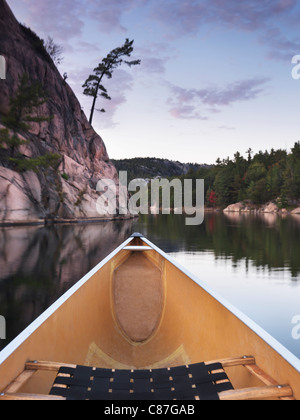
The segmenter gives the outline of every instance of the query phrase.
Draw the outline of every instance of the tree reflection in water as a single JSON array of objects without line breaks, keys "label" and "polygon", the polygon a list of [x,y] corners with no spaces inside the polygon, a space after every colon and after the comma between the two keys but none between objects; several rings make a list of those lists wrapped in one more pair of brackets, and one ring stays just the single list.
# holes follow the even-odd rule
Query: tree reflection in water
[{"label": "tree reflection in water", "polygon": [[120,222],[111,222],[96,224],[60,225],[49,227],[17,227],[0,229],[0,315],[5,316],[7,327],[7,340],[0,341],[0,350],[4,347],[71,287],[108,255],[112,251],[132,234],[133,220]]},{"label": "tree reflection in water", "polygon": [[210,255],[214,255],[215,261],[227,259],[234,266],[242,261],[259,269],[286,271],[290,272],[290,281],[295,284],[300,281],[300,216],[282,218],[272,214],[258,215],[250,215],[207,213],[203,224],[199,226],[185,226],[185,216],[170,215],[166,216],[141,216],[139,220],[93,224],[63,225],[48,227],[16,227],[0,229],[0,315],[4,316],[7,324],[7,340],[0,340],[0,350],[5,346],[65,292],[86,274],[135,231],[139,231],[167,253],[176,253],[185,252],[197,258],[202,253],[209,251]]}]

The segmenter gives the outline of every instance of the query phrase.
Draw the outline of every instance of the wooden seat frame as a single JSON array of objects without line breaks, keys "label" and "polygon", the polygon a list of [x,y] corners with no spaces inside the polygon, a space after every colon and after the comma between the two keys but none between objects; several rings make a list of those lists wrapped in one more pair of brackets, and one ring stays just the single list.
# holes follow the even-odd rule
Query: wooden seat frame
[{"label": "wooden seat frame", "polygon": [[[245,357],[219,360],[204,363],[207,365],[219,363],[223,366],[222,372],[226,369],[238,366],[242,366],[247,369],[250,373],[263,382],[265,386],[260,387],[226,391],[218,394],[221,401],[238,400],[256,400],[269,399],[294,400],[293,391],[289,385],[280,385],[259,368],[256,364],[255,358],[250,356],[243,356]],[[61,367],[65,367],[76,368],[76,365],[51,362],[35,361],[26,363],[24,371],[8,386],[0,396],[0,400],[64,400],[66,398],[49,395],[29,394],[17,393],[37,371],[41,371],[58,372]]]}]

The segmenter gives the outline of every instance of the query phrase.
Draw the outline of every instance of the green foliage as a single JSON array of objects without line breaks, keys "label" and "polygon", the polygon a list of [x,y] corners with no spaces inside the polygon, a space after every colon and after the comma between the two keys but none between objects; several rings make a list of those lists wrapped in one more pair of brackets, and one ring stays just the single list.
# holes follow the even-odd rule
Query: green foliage
[{"label": "green foliage", "polygon": [[46,117],[38,117],[32,115],[33,111],[41,105],[46,102],[47,97],[45,92],[39,82],[30,83],[28,74],[24,73],[20,80],[19,87],[16,96],[10,100],[10,110],[8,115],[2,117],[2,122],[7,128],[11,129],[15,132],[20,131],[29,131],[31,122],[40,122],[50,120]]},{"label": "green foliage", "polygon": [[19,133],[26,135],[30,129],[33,122],[38,122],[49,121],[49,117],[34,115],[34,111],[44,104],[47,98],[46,94],[39,82],[30,82],[28,74],[24,73],[20,80],[19,87],[15,97],[11,98],[9,113],[5,116],[3,116],[1,122],[6,128],[0,130],[0,150],[4,151],[0,157],[0,162],[10,165],[15,170],[21,172],[29,170],[37,172],[41,169],[45,170],[50,167],[55,168],[61,160],[61,156],[57,154],[47,154],[34,158],[26,158],[20,154],[18,150],[19,146],[29,143],[29,140],[20,137]]},{"label": "green foliage", "polygon": [[217,204],[221,206],[226,206],[233,202],[237,201],[237,196],[234,187],[234,173],[230,165],[226,165],[220,170],[216,176],[214,184],[214,188],[217,196]]},{"label": "green foliage", "polygon": [[299,199],[300,193],[300,142],[295,144],[291,154],[287,158],[286,166],[284,174],[283,195],[290,198],[295,200]]},{"label": "green foliage", "polygon": [[68,174],[64,173],[60,176],[65,180],[68,181],[70,177],[69,176]]},{"label": "green foliage", "polygon": [[250,184],[250,185],[247,190],[247,195],[250,200],[255,204],[262,204],[268,202],[270,197],[266,194],[266,181],[263,177],[255,182],[253,180]]},{"label": "green foliage", "polygon": [[[91,125],[92,124],[95,107],[98,96],[100,96],[108,100],[111,100],[107,90],[102,83],[104,77],[111,79],[113,74],[113,71],[124,63],[130,67],[135,65],[139,65],[141,62],[140,60],[136,60],[128,61],[123,59],[123,57],[130,57],[133,50],[133,46],[134,40],[130,41],[127,38],[124,45],[113,50],[102,61],[94,70],[94,73],[88,77],[83,86],[84,90],[83,92],[85,95],[93,97],[93,102],[89,121]],[[100,112],[105,112],[105,110],[101,108]]]},{"label": "green foliage", "polygon": [[278,200],[279,207],[285,208],[291,200],[300,200],[300,143],[296,143],[290,154],[283,150],[259,152],[255,156],[250,148],[248,151],[248,160],[244,159],[238,152],[233,160],[227,160],[222,163],[219,158],[215,167],[211,169],[215,174],[213,183],[211,174],[209,174],[209,184],[216,192],[218,199],[218,205],[223,207],[236,202],[246,200],[250,200],[255,204],[263,204],[269,201],[273,201]]},{"label": "green foliage", "polygon": [[19,138],[17,134],[15,134],[11,135],[9,130],[5,128],[0,130],[0,149],[6,149],[7,147],[14,148],[18,147],[23,144],[25,144],[28,142],[25,140],[23,140]]},{"label": "green foliage", "polygon": [[20,172],[29,171],[33,171],[37,173],[40,169],[44,171],[50,168],[57,170],[57,166],[58,166],[61,160],[61,155],[57,154],[47,154],[34,158],[27,159],[13,158],[9,158],[9,161],[15,165],[15,169]]}]

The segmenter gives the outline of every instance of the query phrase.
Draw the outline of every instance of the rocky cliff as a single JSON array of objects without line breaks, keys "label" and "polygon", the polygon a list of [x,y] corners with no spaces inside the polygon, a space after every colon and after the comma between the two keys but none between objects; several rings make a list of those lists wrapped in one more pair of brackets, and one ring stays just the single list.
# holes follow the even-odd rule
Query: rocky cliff
[{"label": "rocky cliff", "polygon": [[27,73],[31,82],[38,81],[47,93],[47,101],[34,110],[36,116],[50,117],[47,121],[31,123],[29,131],[17,133],[28,142],[19,147],[19,151],[25,158],[34,158],[50,153],[61,155],[60,166],[55,170],[18,172],[12,167],[0,160],[0,223],[33,222],[40,220],[100,218],[96,208],[97,193],[96,184],[102,178],[118,180],[117,171],[110,161],[103,141],[89,123],[73,91],[60,74],[51,59],[45,54],[27,29],[18,23],[5,0],[0,0],[0,55],[4,56],[6,61],[6,80],[0,80],[0,129],[2,118],[10,112],[10,99],[16,95],[22,75]]}]

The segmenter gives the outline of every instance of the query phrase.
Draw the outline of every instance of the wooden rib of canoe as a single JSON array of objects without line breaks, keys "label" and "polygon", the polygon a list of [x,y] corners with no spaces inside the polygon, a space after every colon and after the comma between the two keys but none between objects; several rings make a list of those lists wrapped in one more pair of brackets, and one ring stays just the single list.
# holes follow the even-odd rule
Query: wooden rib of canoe
[{"label": "wooden rib of canoe", "polygon": [[73,287],[0,353],[0,400],[47,399],[59,366],[78,365],[120,370],[169,368],[209,361],[219,361],[223,366],[235,391],[224,392],[219,399],[300,399],[300,361],[274,339],[240,312],[215,294],[207,285],[181,267],[165,253],[140,234],[134,234],[124,243]]}]

